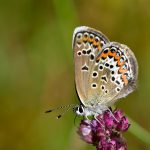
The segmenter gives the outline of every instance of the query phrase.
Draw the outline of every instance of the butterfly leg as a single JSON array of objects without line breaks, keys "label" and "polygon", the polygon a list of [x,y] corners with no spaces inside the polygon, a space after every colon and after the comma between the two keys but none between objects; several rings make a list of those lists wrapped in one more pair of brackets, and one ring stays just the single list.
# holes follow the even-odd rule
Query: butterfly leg
[{"label": "butterfly leg", "polygon": [[96,117],[100,114],[96,114],[95,113],[94,118],[103,128],[105,128],[104,124]]},{"label": "butterfly leg", "polygon": [[85,118],[89,121],[91,120],[87,117],[89,116],[85,116]]},{"label": "butterfly leg", "polygon": [[111,115],[115,120],[117,122],[119,122],[115,117],[110,109],[111,108],[107,108]]}]

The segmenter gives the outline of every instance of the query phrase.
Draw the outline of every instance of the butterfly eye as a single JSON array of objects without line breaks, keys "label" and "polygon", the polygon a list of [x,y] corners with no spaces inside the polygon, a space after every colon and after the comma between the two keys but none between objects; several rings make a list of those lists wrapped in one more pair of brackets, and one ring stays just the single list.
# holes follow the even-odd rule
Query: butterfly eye
[{"label": "butterfly eye", "polygon": [[77,105],[74,109],[74,110],[77,115],[83,116],[84,114],[84,109],[82,105],[78,106]]},{"label": "butterfly eye", "polygon": [[83,113],[83,107],[79,107],[79,112],[82,113]]}]

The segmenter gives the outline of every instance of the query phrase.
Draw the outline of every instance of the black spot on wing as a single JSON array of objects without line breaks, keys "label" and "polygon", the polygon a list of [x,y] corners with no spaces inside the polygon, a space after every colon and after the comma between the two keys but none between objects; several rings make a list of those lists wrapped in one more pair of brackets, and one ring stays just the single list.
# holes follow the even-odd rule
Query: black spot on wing
[{"label": "black spot on wing", "polygon": [[106,76],[102,76],[101,79],[102,80],[106,82],[107,82],[107,77]]},{"label": "black spot on wing", "polygon": [[88,66],[84,65],[82,68],[83,71],[88,71]]}]

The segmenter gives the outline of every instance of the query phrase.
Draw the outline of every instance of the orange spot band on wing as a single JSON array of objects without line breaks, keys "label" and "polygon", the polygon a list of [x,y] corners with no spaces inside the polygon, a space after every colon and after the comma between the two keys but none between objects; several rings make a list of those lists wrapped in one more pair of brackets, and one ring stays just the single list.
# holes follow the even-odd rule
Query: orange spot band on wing
[{"label": "orange spot band on wing", "polygon": [[88,42],[92,42],[91,38],[89,36],[87,39]]},{"label": "orange spot band on wing", "polygon": [[94,42],[94,38],[89,38],[89,42],[92,43]]},{"label": "orange spot band on wing", "polygon": [[121,57],[116,55],[115,58],[116,60],[121,59],[119,58]]},{"label": "orange spot band on wing", "polygon": [[109,56],[111,56],[115,57],[116,56],[116,52],[112,53],[110,50],[108,53]]},{"label": "orange spot band on wing", "polygon": [[97,57],[96,60],[100,60],[101,56],[101,55]]},{"label": "orange spot band on wing", "polygon": [[108,55],[108,53],[104,54],[106,53],[102,53],[101,56],[102,57],[106,58]]},{"label": "orange spot band on wing", "polygon": [[99,44],[98,49],[100,52],[102,49],[102,48]]},{"label": "orange spot band on wing", "polygon": [[83,37],[83,41],[86,42],[87,42],[88,38],[89,37]]},{"label": "orange spot band on wing", "polygon": [[98,47],[100,43],[95,41],[93,42],[93,46]]},{"label": "orange spot band on wing", "polygon": [[124,64],[125,62],[124,61],[122,62],[121,63],[119,59],[117,62],[118,67],[119,66],[125,65]]},{"label": "orange spot band on wing", "polygon": [[128,83],[128,81],[125,75],[122,75],[122,79],[126,86]]},{"label": "orange spot band on wing", "polygon": [[102,54],[98,56],[96,60],[98,60],[103,57],[106,58],[108,56],[108,52],[107,54],[102,53]]},{"label": "orange spot band on wing", "polygon": [[119,73],[121,73],[123,74],[127,72],[127,69],[123,69],[120,67],[119,71],[118,69]]}]

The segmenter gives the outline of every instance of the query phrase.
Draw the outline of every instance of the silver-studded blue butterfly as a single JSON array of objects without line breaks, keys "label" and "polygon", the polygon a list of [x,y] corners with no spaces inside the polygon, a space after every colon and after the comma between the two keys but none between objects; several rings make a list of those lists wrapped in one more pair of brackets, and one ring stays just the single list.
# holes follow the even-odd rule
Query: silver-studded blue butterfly
[{"label": "silver-studded blue butterfly", "polygon": [[106,36],[101,32],[89,27],[83,26],[77,27],[74,31],[73,36],[73,40],[72,44],[74,52],[75,76],[76,89],[81,103],[80,105],[76,105],[72,104],[71,105],[63,106],[53,109],[46,111],[46,113],[51,112],[55,110],[63,108],[67,108],[62,114],[57,116],[58,119],[63,116],[67,110],[68,111],[72,107],[76,114],[87,117],[92,115],[95,117],[107,110],[109,110],[109,107],[114,104],[118,100],[126,96],[130,93],[134,91],[138,75],[138,66],[137,61],[133,53],[130,48],[123,44],[116,42],[110,42]]},{"label": "silver-studded blue butterfly", "polygon": [[80,26],[82,27],[78,27],[74,30],[73,39],[73,44],[72,42],[74,54],[75,74],[75,78],[76,88],[81,104],[81,105],[76,107],[75,112],[79,115],[87,116],[92,115],[96,116],[102,113],[106,110],[119,99],[126,96],[130,93],[135,89],[138,72],[138,66],[137,61],[133,53],[130,48],[123,44],[116,42],[110,42],[106,36],[101,32],[91,28],[84,26]]}]

